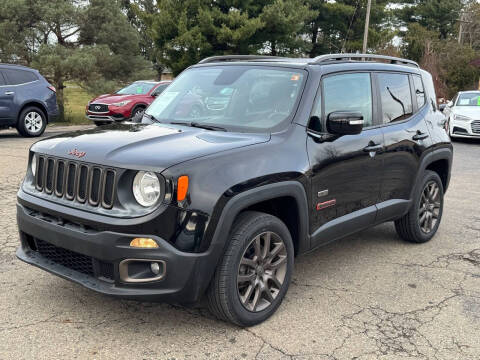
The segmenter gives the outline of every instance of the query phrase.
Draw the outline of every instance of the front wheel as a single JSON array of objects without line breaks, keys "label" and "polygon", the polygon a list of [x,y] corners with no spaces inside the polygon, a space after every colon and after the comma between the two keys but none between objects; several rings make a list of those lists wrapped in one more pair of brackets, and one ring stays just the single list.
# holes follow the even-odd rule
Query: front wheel
[{"label": "front wheel", "polygon": [[409,212],[404,216],[395,222],[395,228],[400,237],[409,242],[422,243],[429,241],[434,236],[438,229],[441,219],[443,211],[444,191],[442,181],[437,173],[426,169],[420,185],[415,195],[413,204]]},{"label": "front wheel", "polygon": [[293,269],[294,259],[294,248],[289,230],[281,220],[271,215],[258,212],[249,211],[241,214],[235,222],[229,240],[229,245],[220,264],[217,269],[207,294],[210,311],[220,319],[232,322],[240,326],[252,326],[262,322],[272,315],[280,305],[288,289]]}]

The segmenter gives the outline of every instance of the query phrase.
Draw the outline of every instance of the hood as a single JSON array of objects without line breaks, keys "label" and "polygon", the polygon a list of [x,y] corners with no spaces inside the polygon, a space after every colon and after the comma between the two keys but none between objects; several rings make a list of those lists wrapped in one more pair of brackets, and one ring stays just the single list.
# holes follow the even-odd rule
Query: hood
[{"label": "hood", "polygon": [[100,103],[109,104],[119,102],[126,100],[133,99],[137,98],[140,95],[132,95],[112,94],[103,94],[105,95],[101,95],[94,99],[89,103],[93,104],[96,103]]},{"label": "hood", "polygon": [[115,124],[94,129],[72,132],[52,137],[35,143],[32,147],[31,151],[58,157],[115,167],[139,170],[149,170],[160,172],[169,167],[188,160],[236,148],[267,142],[270,138],[270,134],[259,134],[218,132],[195,128],[165,124]]},{"label": "hood", "polygon": [[480,119],[480,106],[457,106],[453,108],[453,112],[454,114],[466,116],[473,119]]}]

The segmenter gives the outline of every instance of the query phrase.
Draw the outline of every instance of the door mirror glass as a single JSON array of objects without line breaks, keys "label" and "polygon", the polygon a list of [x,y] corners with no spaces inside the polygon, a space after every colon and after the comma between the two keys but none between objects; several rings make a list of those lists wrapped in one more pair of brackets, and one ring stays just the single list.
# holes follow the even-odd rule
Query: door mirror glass
[{"label": "door mirror glass", "polygon": [[341,135],[353,135],[361,133],[364,123],[363,115],[359,112],[345,111],[336,111],[328,114],[327,119],[327,129],[329,133]]}]

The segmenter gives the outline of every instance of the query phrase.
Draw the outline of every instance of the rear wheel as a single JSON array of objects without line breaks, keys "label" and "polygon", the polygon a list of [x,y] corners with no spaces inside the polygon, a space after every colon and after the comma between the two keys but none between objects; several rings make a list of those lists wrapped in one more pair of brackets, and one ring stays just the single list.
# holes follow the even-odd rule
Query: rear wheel
[{"label": "rear wheel", "polygon": [[268,214],[257,212],[245,212],[240,215],[234,225],[231,233],[227,250],[220,264],[217,269],[207,294],[210,311],[219,318],[243,326],[251,326],[262,322],[272,315],[280,305],[287,291],[292,274],[294,259],[294,250],[290,233],[284,223],[277,218]]},{"label": "rear wheel", "polygon": [[17,125],[17,129],[19,133],[23,136],[28,137],[37,137],[42,135],[45,130],[47,124],[46,117],[42,110],[37,107],[33,106],[29,106],[24,109],[21,113],[18,120]]},{"label": "rear wheel", "polygon": [[441,219],[443,211],[443,200],[444,194],[443,185],[439,176],[436,172],[426,170],[422,180],[421,185],[417,191],[415,197],[411,210],[404,216],[395,222],[395,227],[398,234],[405,240],[411,242],[421,243],[429,241],[435,234],[438,229]]}]

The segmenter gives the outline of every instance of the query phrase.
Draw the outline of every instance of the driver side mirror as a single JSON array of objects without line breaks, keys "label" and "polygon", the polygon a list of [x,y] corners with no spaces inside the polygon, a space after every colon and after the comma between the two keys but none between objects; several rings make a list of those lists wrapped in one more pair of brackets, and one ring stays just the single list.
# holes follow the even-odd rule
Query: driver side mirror
[{"label": "driver side mirror", "polygon": [[364,124],[363,115],[359,112],[339,111],[330,113],[327,117],[327,121],[326,125],[329,133],[341,135],[353,135],[361,133]]},{"label": "driver side mirror", "polygon": [[453,107],[454,103],[453,105],[453,101],[449,101],[447,104],[448,107]]}]

